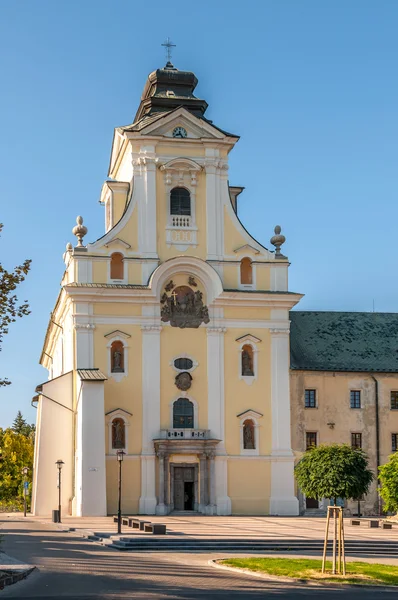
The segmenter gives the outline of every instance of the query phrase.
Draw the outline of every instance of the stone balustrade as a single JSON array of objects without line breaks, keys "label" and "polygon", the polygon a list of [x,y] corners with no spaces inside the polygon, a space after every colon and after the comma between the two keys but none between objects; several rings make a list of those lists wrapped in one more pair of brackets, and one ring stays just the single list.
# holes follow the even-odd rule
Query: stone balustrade
[{"label": "stone balustrade", "polygon": [[160,439],[210,439],[210,430],[196,429],[187,428],[177,429],[164,429],[160,431]]}]

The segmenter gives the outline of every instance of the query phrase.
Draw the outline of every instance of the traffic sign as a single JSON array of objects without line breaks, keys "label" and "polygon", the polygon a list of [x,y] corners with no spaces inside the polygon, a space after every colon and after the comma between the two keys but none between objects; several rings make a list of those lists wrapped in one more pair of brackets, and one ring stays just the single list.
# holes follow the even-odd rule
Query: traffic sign
[{"label": "traffic sign", "polygon": [[28,489],[29,487],[29,483],[30,482],[26,481],[24,483],[24,489]]}]

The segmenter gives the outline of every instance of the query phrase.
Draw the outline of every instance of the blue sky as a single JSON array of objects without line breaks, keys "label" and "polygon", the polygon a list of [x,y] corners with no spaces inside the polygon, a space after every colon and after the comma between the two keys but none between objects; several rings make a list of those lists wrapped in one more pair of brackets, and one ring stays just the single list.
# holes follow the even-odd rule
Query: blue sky
[{"label": "blue sky", "polygon": [[180,1],[142,3],[131,0],[35,0],[5,1],[1,2],[0,51],[2,58],[2,92],[0,96],[0,162],[2,169],[0,221],[6,225],[0,242],[0,259],[8,268],[28,257],[33,259],[32,271],[20,292],[21,299],[29,299],[33,314],[12,326],[0,354],[0,375],[9,377],[14,385],[0,389],[0,426],[9,426],[19,408],[30,422],[36,418],[30,403],[36,385],[47,379],[47,373],[38,363],[48,319],[56,298],[63,269],[62,254],[78,214],[82,214],[89,231],[86,240],[93,241],[103,233],[103,209],[98,203],[102,182],[106,178],[113,127],[132,122],[148,73],[166,63],[161,44],[168,35],[177,45],[172,58],[177,68],[194,71],[199,80],[197,95],[209,101],[208,117],[221,127],[242,136],[230,158],[230,183],[247,187],[240,199],[240,216],[248,230],[267,247],[275,225],[280,224],[287,239],[284,249],[291,261],[290,288],[305,294],[300,309],[372,311],[396,311],[398,307],[397,250],[397,219],[398,81],[396,76],[398,4],[395,0],[245,0],[203,0],[200,4]]}]

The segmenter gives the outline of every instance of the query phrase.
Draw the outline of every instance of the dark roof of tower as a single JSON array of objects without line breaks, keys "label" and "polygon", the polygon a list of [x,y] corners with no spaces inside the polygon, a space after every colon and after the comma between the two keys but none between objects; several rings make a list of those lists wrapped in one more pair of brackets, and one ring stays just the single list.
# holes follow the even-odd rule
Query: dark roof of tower
[{"label": "dark roof of tower", "polygon": [[290,316],[291,321],[290,348],[291,370],[375,372],[398,372],[398,313],[331,312],[291,311]]},{"label": "dark roof of tower", "polygon": [[179,71],[169,61],[164,68],[156,70],[149,74],[148,79],[144,88],[139,107],[135,117],[134,122],[140,121],[143,117],[152,116],[159,113],[168,112],[182,106],[194,114],[199,117],[203,116],[208,106],[207,102],[196,97],[193,93],[196,87],[198,80],[194,73],[186,71]]}]

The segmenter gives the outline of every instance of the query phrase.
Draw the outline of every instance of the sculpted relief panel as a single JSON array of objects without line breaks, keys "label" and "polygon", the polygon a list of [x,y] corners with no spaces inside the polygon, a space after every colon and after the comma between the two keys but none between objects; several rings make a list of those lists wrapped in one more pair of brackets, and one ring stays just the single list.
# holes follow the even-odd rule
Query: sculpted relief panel
[{"label": "sculpted relief panel", "polygon": [[[165,287],[165,291],[161,298],[161,320],[164,322],[170,322],[170,326],[182,328],[198,328],[203,323],[209,323],[208,307],[203,304],[203,293],[199,290],[193,290],[192,287],[185,285],[175,287],[171,280]],[[197,285],[193,277],[190,277],[188,281],[190,285],[196,287]]]}]

